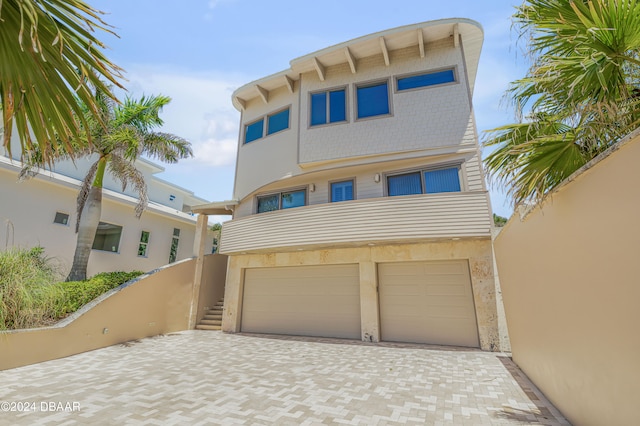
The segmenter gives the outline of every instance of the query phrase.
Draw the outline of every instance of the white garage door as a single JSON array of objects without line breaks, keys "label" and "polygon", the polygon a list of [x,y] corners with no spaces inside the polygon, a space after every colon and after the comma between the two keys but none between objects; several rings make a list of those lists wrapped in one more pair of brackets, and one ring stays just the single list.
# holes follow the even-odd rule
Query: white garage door
[{"label": "white garage door", "polygon": [[245,273],[242,313],[241,331],[247,332],[349,338],[359,339],[361,327],[358,265],[321,265],[319,266],[307,266],[247,269]]},{"label": "white garage door", "polygon": [[378,265],[379,278],[381,335],[382,340],[391,341],[424,343],[475,347],[479,346],[476,318],[467,260],[454,261],[385,263]]}]

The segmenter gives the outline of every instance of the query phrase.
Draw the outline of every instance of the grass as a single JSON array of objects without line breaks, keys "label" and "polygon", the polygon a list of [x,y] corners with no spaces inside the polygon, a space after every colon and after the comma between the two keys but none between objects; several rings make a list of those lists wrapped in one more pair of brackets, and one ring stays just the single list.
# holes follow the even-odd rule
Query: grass
[{"label": "grass", "polygon": [[60,282],[62,276],[49,258],[45,257],[43,248],[37,247],[30,249],[9,249],[0,253],[0,330],[30,328],[49,325],[60,320],[102,294],[142,274],[142,271],[126,272],[111,272],[98,274],[86,281],[68,282]]}]

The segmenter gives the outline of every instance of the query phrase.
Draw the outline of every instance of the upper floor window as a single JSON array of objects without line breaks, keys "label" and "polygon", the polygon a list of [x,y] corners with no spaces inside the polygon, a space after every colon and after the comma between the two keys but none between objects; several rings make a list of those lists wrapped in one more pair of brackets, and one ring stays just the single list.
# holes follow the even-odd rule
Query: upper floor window
[{"label": "upper floor window", "polygon": [[245,139],[244,143],[248,143],[263,137],[264,122],[264,118],[245,126]]},{"label": "upper floor window", "polygon": [[257,213],[261,213],[273,211],[281,209],[285,209],[302,206],[306,205],[306,190],[300,189],[301,190],[296,190],[272,194],[257,197]]},{"label": "upper floor window", "polygon": [[387,177],[388,195],[394,196],[429,193],[456,192],[461,192],[459,172],[459,167],[449,167],[440,169],[419,171],[389,176]]},{"label": "upper floor window", "polygon": [[267,135],[269,135],[289,128],[289,108],[286,109],[268,116]]},{"label": "upper floor window", "polygon": [[339,90],[334,90],[311,94],[311,110],[310,125],[313,126],[331,123],[346,121],[346,89],[337,89]]},{"label": "upper floor window", "polygon": [[335,182],[331,183],[331,202],[336,202],[352,200],[354,199],[354,180],[346,180],[348,181]]},{"label": "upper floor window", "polygon": [[92,248],[91,249],[114,252],[119,252],[119,244],[122,232],[122,226],[120,226],[104,222],[99,222]]},{"label": "upper floor window", "polygon": [[455,77],[454,68],[445,70],[414,75],[405,77],[397,78],[396,82],[398,91],[408,90],[413,89],[455,82]]},{"label": "upper floor window", "polygon": [[245,125],[244,140],[245,144],[262,138],[269,135],[288,129],[290,126],[290,108],[286,108],[286,109],[267,115],[266,120],[267,123],[266,128],[266,136],[265,133],[265,116],[249,124]]},{"label": "upper floor window", "polygon": [[388,81],[356,86],[357,106],[357,119],[381,115],[385,115],[390,113]]}]

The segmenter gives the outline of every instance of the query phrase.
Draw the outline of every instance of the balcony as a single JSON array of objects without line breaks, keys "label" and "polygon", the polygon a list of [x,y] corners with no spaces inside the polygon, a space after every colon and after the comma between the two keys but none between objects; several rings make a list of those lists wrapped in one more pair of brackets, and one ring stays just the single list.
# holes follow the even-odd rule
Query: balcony
[{"label": "balcony", "polygon": [[491,222],[488,192],[448,193],[366,199],[344,202],[313,205],[253,215],[224,223],[223,227],[220,252],[224,254],[234,254],[254,252],[283,251],[299,249],[311,249],[385,243],[405,243],[436,239],[487,237],[491,236]]}]

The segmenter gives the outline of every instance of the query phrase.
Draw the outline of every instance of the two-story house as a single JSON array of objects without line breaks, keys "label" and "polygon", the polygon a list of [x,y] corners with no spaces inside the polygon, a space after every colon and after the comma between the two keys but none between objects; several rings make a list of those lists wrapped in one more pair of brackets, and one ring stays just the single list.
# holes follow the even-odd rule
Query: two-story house
[{"label": "two-story house", "polygon": [[499,346],[491,233],[492,213],[483,174],[472,105],[472,94],[484,34],[479,24],[468,19],[447,19],[405,26],[364,36],[291,60],[289,69],[242,86],[233,93],[233,104],[241,113],[234,200],[195,207],[194,211],[206,214],[220,214],[232,209],[234,218],[223,225],[220,252],[229,256],[222,327],[224,331],[285,334],[454,345],[496,350]]}]

